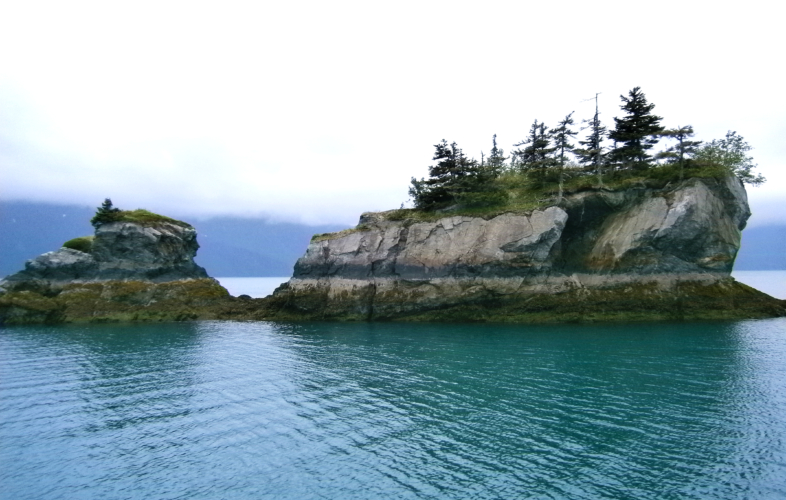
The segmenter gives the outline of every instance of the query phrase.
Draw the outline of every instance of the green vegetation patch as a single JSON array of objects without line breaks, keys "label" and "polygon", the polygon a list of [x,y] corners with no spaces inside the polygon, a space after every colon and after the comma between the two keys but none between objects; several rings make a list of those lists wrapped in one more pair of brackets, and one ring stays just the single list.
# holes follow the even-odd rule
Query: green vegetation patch
[{"label": "green vegetation patch", "polygon": [[175,225],[186,228],[191,228],[192,226],[185,222],[161,215],[149,211],[144,209],[138,209],[131,211],[123,211],[119,212],[118,221],[125,222],[130,222],[145,226],[154,227],[166,223]]},{"label": "green vegetation patch", "polygon": [[[560,204],[564,195],[577,190],[593,189],[614,190],[632,187],[661,187],[693,177],[719,179],[735,174],[745,184],[758,185],[766,180],[753,170],[757,167],[749,155],[751,147],[737,132],[729,131],[724,138],[704,143],[692,139],[694,132],[690,125],[667,128],[659,124],[663,118],[652,114],[654,104],[648,103],[640,87],[635,87],[626,96],[621,94],[623,116],[614,118],[615,126],[610,130],[599,121],[597,102],[594,118],[584,121],[588,134],[583,141],[572,142],[578,132],[571,113],[551,129],[536,119],[525,139],[513,145],[514,149],[508,156],[498,147],[495,134],[490,155],[481,154],[480,162],[465,155],[455,142],[449,143],[444,139],[436,145],[433,158],[437,163],[429,167],[429,178],[412,178],[409,194],[417,210],[438,214],[448,212],[458,215],[482,215],[512,211],[527,211]],[[669,141],[661,151],[655,152],[653,147],[661,141]],[[406,220],[400,213],[388,220]]]},{"label": "green vegetation patch", "polygon": [[84,236],[80,237],[74,238],[63,243],[63,247],[75,250],[86,253],[91,253],[94,239],[94,236]]},{"label": "green vegetation patch", "polygon": [[347,236],[351,234],[359,232],[368,231],[370,228],[364,224],[359,224],[358,226],[336,232],[330,233],[322,233],[313,235],[311,239],[312,243],[329,240],[336,239]]},{"label": "green vegetation patch", "polygon": [[139,209],[130,211],[126,210],[121,210],[113,206],[111,199],[107,198],[97,210],[90,222],[96,228],[104,224],[116,222],[130,222],[149,227],[155,227],[164,224],[171,224],[186,228],[193,228],[188,223],[154,213],[144,209]]}]

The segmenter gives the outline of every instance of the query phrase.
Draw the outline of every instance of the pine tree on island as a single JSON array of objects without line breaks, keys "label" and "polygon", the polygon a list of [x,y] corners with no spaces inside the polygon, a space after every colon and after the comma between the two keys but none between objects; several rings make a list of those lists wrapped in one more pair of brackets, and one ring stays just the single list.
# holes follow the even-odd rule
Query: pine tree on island
[{"label": "pine tree on island", "polygon": [[457,195],[464,190],[478,172],[477,161],[468,159],[455,142],[448,144],[444,138],[440,143],[435,145],[435,152],[433,160],[439,160],[436,164],[429,167],[429,179],[417,181],[414,177],[410,189],[410,195],[415,201],[417,208],[433,208],[456,202]]},{"label": "pine tree on island", "polygon": [[498,137],[495,133],[493,136],[493,145],[487,162],[488,168],[493,171],[491,172],[497,176],[501,173],[505,166],[505,162],[507,159],[504,155],[504,150],[498,147],[496,138]]},{"label": "pine tree on island", "polygon": [[528,138],[514,145],[516,147],[525,146],[513,152],[517,161],[517,165],[520,171],[530,173],[533,179],[545,184],[548,169],[555,166],[556,162],[552,155],[555,149],[551,145],[551,137],[547,130],[545,123],[539,123],[536,118],[531,127]]},{"label": "pine tree on island", "polygon": [[558,172],[558,192],[557,203],[561,203],[563,195],[564,172],[566,161],[566,152],[570,152],[574,150],[574,145],[570,143],[571,138],[578,134],[570,128],[574,123],[572,116],[574,112],[570,112],[563,120],[559,122],[558,126],[548,132],[554,141],[554,149],[557,154],[556,160]]},{"label": "pine tree on island", "polygon": [[609,133],[609,138],[615,141],[618,145],[611,153],[612,159],[620,168],[640,171],[648,169],[651,165],[652,156],[647,152],[658,142],[658,135],[663,129],[660,124],[662,118],[651,113],[656,105],[647,103],[645,95],[641,92],[640,87],[636,87],[629,92],[627,97],[620,95],[623,104],[620,108],[628,114],[620,118],[614,117],[615,129]]},{"label": "pine tree on island", "polygon": [[100,207],[98,207],[94,216],[90,221],[93,226],[97,228],[103,224],[117,221],[120,217],[121,210],[113,206],[112,199],[106,198]]},{"label": "pine tree on island", "polygon": [[598,100],[598,95],[596,92],[595,99],[595,114],[591,120],[584,120],[589,130],[589,134],[585,140],[578,142],[583,147],[572,150],[580,164],[583,165],[585,171],[598,174],[599,185],[602,187],[603,165],[606,160],[606,154],[602,145],[607,133],[607,128],[601,124],[599,119]]},{"label": "pine tree on island", "polygon": [[683,180],[685,167],[687,163],[695,154],[702,141],[694,141],[688,140],[695,134],[691,125],[679,126],[673,129],[665,129],[659,134],[663,137],[671,138],[677,140],[677,144],[656,155],[656,159],[665,159],[667,163],[674,163],[678,165],[679,171],[679,180]]}]

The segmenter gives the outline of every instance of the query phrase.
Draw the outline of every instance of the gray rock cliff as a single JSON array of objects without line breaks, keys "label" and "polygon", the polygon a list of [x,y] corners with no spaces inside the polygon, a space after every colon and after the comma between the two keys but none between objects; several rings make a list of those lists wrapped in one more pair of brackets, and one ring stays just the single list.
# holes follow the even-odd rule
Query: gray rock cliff
[{"label": "gray rock cliff", "polygon": [[199,246],[196,239],[196,232],[193,228],[165,222],[149,226],[128,222],[116,222],[102,225],[96,230],[91,252],[87,253],[67,248],[46,253],[26,262],[25,269],[0,281],[0,287],[8,290],[28,286],[59,287],[67,283],[115,280],[142,280],[156,282],[166,282],[176,280],[207,277],[207,272],[193,261]]},{"label": "gray rock cliff", "polygon": [[[641,186],[618,191],[597,190],[568,194],[560,205],[525,213],[503,213],[488,217],[448,216],[431,221],[387,220],[384,214],[364,214],[357,229],[314,240],[296,265],[292,279],[273,294],[273,301],[283,313],[328,319],[445,319],[518,320],[542,313],[546,319],[550,311],[587,316],[595,310],[620,311],[653,307],[683,310],[689,286],[705,287],[693,295],[724,294],[715,288],[734,282],[729,277],[740,243],[742,231],[750,214],[744,187],[736,177],[721,180],[693,179],[658,189]],[[715,299],[696,299],[695,307],[706,306]]]},{"label": "gray rock cliff", "polygon": [[374,214],[364,214],[361,220],[362,229],[343,236],[312,242],[305,254],[296,264],[293,280],[332,278],[365,279],[375,278],[422,279],[453,277],[520,277],[544,275],[568,275],[576,273],[604,274],[717,273],[728,277],[740,243],[741,232],[750,214],[744,189],[737,179],[729,178],[723,181],[691,180],[669,189],[632,189],[620,192],[592,191],[566,197],[563,204],[525,214],[506,213],[489,218],[450,216],[431,222],[388,221]]},{"label": "gray rock cliff", "polygon": [[230,318],[241,314],[252,315],[253,302],[233,299],[216,280],[208,277],[204,269],[193,262],[198,247],[195,229],[179,221],[160,220],[143,223],[123,221],[103,224],[97,229],[91,246],[83,246],[88,252],[65,248],[44,254],[27,262],[24,269],[0,282],[0,324],[83,322],[148,322]]}]

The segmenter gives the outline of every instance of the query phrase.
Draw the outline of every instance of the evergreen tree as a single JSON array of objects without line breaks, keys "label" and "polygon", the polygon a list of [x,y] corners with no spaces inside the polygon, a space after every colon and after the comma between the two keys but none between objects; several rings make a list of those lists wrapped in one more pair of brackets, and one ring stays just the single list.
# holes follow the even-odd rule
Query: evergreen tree
[{"label": "evergreen tree", "polygon": [[118,221],[120,218],[121,209],[113,207],[112,200],[108,198],[104,200],[101,206],[97,208],[96,213],[90,222],[93,226],[97,228],[103,224]]},{"label": "evergreen tree", "polygon": [[481,170],[476,160],[468,159],[454,141],[450,145],[443,139],[441,143],[435,145],[435,152],[433,160],[440,160],[429,168],[429,178],[418,180],[413,177],[409,193],[418,209],[431,209],[457,202],[459,195],[464,192],[473,190],[481,180]]},{"label": "evergreen tree", "polygon": [[651,157],[647,152],[658,142],[658,135],[662,129],[660,125],[661,117],[651,114],[655,104],[649,104],[638,86],[629,92],[627,97],[620,95],[623,102],[621,109],[627,113],[624,117],[620,118],[615,117],[615,129],[609,133],[609,137],[620,145],[611,152],[614,161],[620,163],[623,167],[638,170],[649,169]]},{"label": "evergreen tree", "polygon": [[687,126],[664,130],[659,135],[677,140],[677,144],[656,155],[656,158],[665,160],[670,163],[676,163],[679,168],[679,179],[682,180],[684,176],[684,170],[687,162],[692,158],[701,142],[688,140],[689,138],[693,137],[694,133],[692,126]]},{"label": "evergreen tree", "polygon": [[523,171],[528,171],[534,179],[539,180],[544,183],[548,169],[554,166],[556,162],[552,156],[554,150],[551,146],[551,137],[547,130],[545,123],[540,123],[536,119],[532,124],[528,138],[514,145],[517,147],[525,146],[513,152],[517,161],[518,167]]},{"label": "evergreen tree", "polygon": [[602,125],[599,119],[599,115],[597,98],[598,94],[595,97],[596,105],[595,114],[591,120],[584,120],[589,130],[587,138],[583,141],[578,141],[582,148],[576,148],[574,151],[585,170],[597,173],[600,185],[602,186],[603,167],[606,156],[602,145],[607,133],[606,127]]},{"label": "evergreen tree", "polygon": [[493,175],[498,176],[503,170],[507,159],[504,155],[504,150],[498,147],[496,139],[497,135],[495,133],[493,136],[493,146],[490,153],[488,160],[488,167],[490,171],[491,169]]},{"label": "evergreen tree", "polygon": [[555,151],[558,153],[556,158],[559,175],[559,187],[557,204],[561,202],[563,194],[564,172],[566,161],[565,153],[570,152],[574,150],[574,145],[570,143],[571,138],[578,133],[570,128],[574,123],[572,117],[573,111],[557,124],[559,125],[550,131],[550,135],[554,140]]}]

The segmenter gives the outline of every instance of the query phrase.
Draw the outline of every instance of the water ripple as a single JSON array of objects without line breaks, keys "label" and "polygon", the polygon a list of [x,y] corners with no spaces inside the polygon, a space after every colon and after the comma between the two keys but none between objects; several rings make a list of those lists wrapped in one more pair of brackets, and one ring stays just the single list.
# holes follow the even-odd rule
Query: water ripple
[{"label": "water ripple", "polygon": [[176,325],[17,327],[0,329],[0,499],[147,498],[173,499],[242,498],[413,498],[522,498],[585,499],[781,498],[786,493],[786,321],[770,320],[734,323],[544,327],[450,325],[284,324],[219,322]]}]

